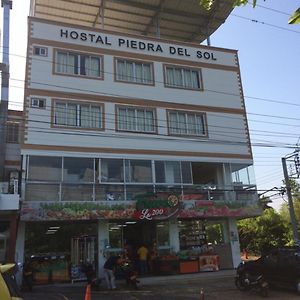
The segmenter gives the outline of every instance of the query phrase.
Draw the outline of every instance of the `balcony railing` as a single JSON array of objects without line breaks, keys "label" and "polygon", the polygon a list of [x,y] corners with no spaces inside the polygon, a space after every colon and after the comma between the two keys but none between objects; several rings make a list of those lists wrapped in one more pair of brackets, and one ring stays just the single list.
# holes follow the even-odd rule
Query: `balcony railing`
[{"label": "balcony railing", "polygon": [[18,181],[19,180],[15,179],[11,182],[0,182],[0,194],[18,194]]},{"label": "balcony railing", "polygon": [[207,200],[233,202],[231,201],[250,202],[256,202],[258,198],[256,190],[256,186],[225,186],[189,185],[182,186],[178,185],[146,184],[83,184],[54,183],[28,182],[26,185],[25,201],[30,201],[134,201],[144,195],[152,194],[158,198],[163,195],[170,194],[174,194],[183,200]]},{"label": "balcony railing", "polygon": [[18,192],[18,180],[14,180],[11,184],[8,182],[0,182],[0,211],[14,210],[18,210],[19,209],[19,205],[20,199]]}]

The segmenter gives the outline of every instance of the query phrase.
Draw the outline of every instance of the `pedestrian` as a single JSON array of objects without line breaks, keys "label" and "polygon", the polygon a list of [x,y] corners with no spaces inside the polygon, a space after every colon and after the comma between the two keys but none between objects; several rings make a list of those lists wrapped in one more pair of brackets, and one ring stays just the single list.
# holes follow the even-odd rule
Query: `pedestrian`
[{"label": "pedestrian", "polygon": [[124,264],[124,259],[119,256],[110,256],[106,261],[104,264],[104,275],[108,289],[112,290],[116,289],[115,277],[115,273],[117,266],[122,264],[123,262]]},{"label": "pedestrian", "polygon": [[24,266],[23,267],[23,277],[24,283],[30,292],[31,291],[33,290],[33,269],[30,263],[31,262],[25,262]]},{"label": "pedestrian", "polygon": [[143,245],[141,245],[137,251],[139,261],[139,265],[140,275],[143,275],[147,273],[148,271],[148,263],[147,258],[148,260],[148,254],[149,252],[147,248]]},{"label": "pedestrian", "polygon": [[243,250],[244,258],[247,259],[248,259],[248,251],[245,247]]}]

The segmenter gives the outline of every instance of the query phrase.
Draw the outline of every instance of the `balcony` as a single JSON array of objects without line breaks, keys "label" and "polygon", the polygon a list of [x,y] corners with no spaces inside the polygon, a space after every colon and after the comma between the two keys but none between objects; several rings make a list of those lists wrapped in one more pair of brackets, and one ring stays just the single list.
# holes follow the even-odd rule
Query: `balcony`
[{"label": "balcony", "polygon": [[195,200],[209,200],[222,202],[239,202],[252,203],[257,201],[256,185],[227,186],[187,185],[172,185],[150,184],[113,184],[109,183],[93,184],[50,183],[34,182],[26,183],[26,200],[31,201],[118,201],[134,201],[144,195],[152,194],[159,198],[160,195],[172,194],[177,195],[182,201]]},{"label": "balcony", "polygon": [[0,182],[0,212],[2,211],[19,210],[20,206],[19,204],[20,202],[20,197],[18,193],[18,182],[16,179],[11,185],[7,182]]}]

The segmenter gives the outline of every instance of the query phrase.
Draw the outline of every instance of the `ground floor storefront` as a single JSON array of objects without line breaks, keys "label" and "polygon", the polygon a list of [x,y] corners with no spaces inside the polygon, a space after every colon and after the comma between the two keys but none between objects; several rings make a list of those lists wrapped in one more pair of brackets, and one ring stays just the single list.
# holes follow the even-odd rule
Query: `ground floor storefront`
[{"label": "ground floor storefront", "polygon": [[0,263],[12,262],[16,259],[14,257],[15,249],[15,245],[17,228],[17,224],[18,214],[14,211],[10,211],[12,212],[0,212]]},{"label": "ground floor storefront", "polygon": [[17,243],[17,254],[19,258],[24,257],[23,264],[26,260],[31,263],[35,273],[35,280],[37,284],[42,284],[56,282],[80,281],[86,278],[85,269],[87,265],[91,265],[96,272],[98,277],[103,277],[103,266],[106,259],[111,255],[119,255],[126,256],[133,264],[136,270],[140,273],[139,266],[138,248],[143,245],[148,249],[146,275],[161,275],[195,273],[205,271],[216,271],[235,267],[240,260],[240,251],[235,219],[222,218],[206,219],[202,218],[196,219],[180,219],[176,218],[164,219],[154,219],[149,220],[131,219],[87,220],[41,221],[20,222]]}]

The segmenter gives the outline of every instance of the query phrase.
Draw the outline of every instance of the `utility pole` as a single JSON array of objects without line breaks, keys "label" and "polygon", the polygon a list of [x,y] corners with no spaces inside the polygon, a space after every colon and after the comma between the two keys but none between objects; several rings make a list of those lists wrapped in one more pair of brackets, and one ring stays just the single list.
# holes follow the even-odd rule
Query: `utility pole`
[{"label": "utility pole", "polygon": [[296,173],[292,175],[297,175],[297,179],[298,178],[300,173],[299,170],[299,166],[297,163],[297,159],[299,163],[299,150],[295,150],[292,154],[282,157],[282,163],[284,178],[286,186],[286,190],[288,199],[288,203],[289,211],[291,222],[294,241],[296,245],[299,245],[299,241],[298,228],[296,219],[295,214],[294,207],[291,190],[290,181],[290,177],[288,173],[287,166],[287,160],[291,158],[294,158],[295,163]]}]

